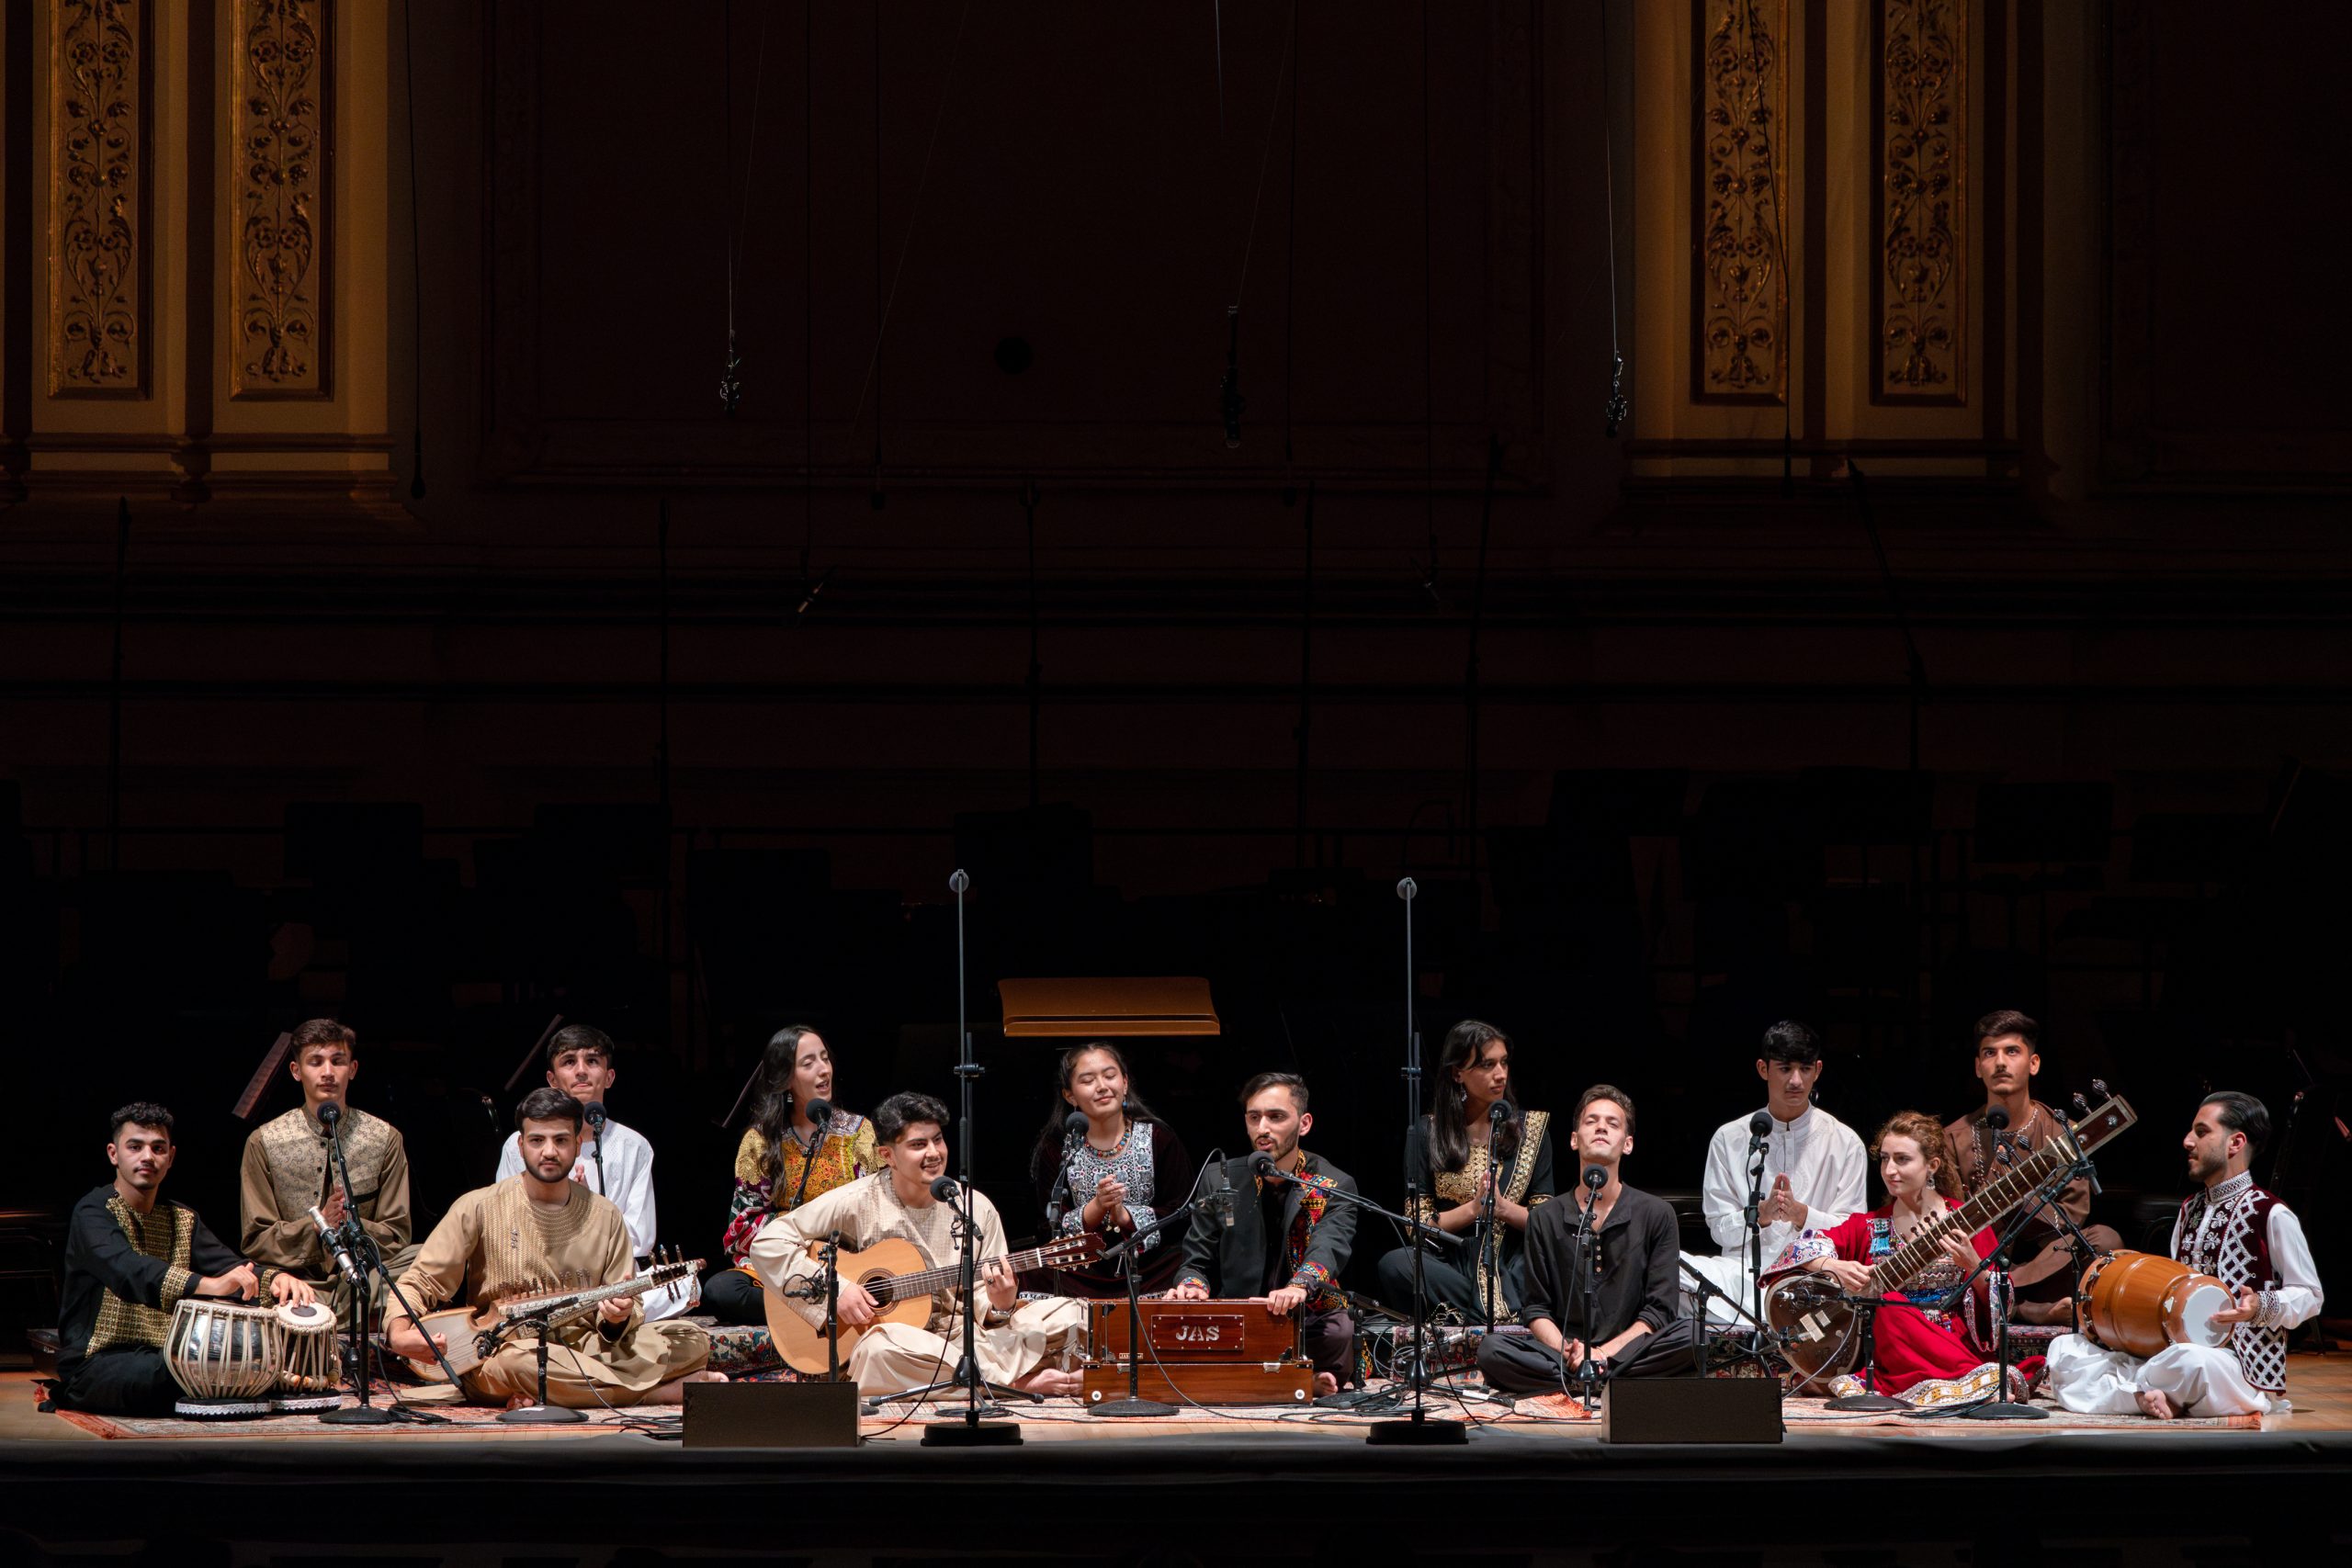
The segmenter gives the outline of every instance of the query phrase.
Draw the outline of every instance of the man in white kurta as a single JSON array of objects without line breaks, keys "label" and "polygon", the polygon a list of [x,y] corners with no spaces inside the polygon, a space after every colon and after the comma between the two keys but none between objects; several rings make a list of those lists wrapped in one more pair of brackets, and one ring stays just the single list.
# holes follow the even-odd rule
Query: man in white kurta
[{"label": "man in white kurta", "polygon": [[[1756,1069],[1768,1087],[1762,1204],[1759,1209],[1761,1255],[1768,1278],[1792,1245],[1806,1232],[1830,1229],[1867,1206],[1866,1179],[1869,1161],[1861,1141],[1852,1129],[1811,1101],[1823,1067],[1819,1040],[1802,1022],[1783,1021],[1768,1030]],[[1720,1126],[1711,1141],[1702,1185],[1702,1213],[1720,1256],[1683,1255],[1686,1261],[1735,1300],[1747,1305],[1754,1300],[1745,1213],[1749,1187],[1751,1117],[1744,1115]],[[1710,1299],[1707,1316],[1719,1324],[1736,1321],[1728,1306]]]},{"label": "man in white kurta", "polygon": [[[633,1256],[641,1262],[650,1258],[659,1240],[652,1172],[654,1150],[643,1134],[606,1116],[600,1134],[593,1122],[584,1126],[582,1145],[571,1179],[616,1204],[627,1224]],[[605,1103],[616,1077],[612,1042],[601,1030],[576,1024],[558,1032],[548,1042],[547,1084],[586,1106]],[[647,1321],[661,1321],[683,1315],[699,1303],[699,1281],[690,1277],[676,1284],[646,1293],[642,1311]],[[494,1179],[503,1182],[525,1169],[518,1133],[503,1145]]]},{"label": "man in white kurta", "polygon": [[2174,1344],[2146,1360],[2102,1346],[2084,1335],[2063,1335],[2048,1349],[2051,1394],[2065,1408],[2082,1413],[2129,1414],[2135,1409],[2159,1418],[2280,1414],[2290,1408],[2284,1391],[2287,1333],[2320,1314],[2324,1297],[2300,1218],[2254,1182],[2247,1165],[2269,1134],[2268,1112],[2254,1097],[2225,1090],[2201,1103],[2184,1143],[2189,1171],[2201,1188],[2184,1203],[2171,1243],[2172,1257],[2229,1286],[2236,1303],[2209,1320],[2216,1327],[2229,1325],[2230,1338],[2222,1345]]},{"label": "man in white kurta", "polygon": [[[874,1117],[885,1169],[853,1180],[767,1222],[750,1247],[749,1260],[769,1292],[821,1279],[821,1265],[809,1255],[811,1245],[837,1233],[843,1251],[864,1252],[887,1237],[911,1243],[926,1269],[955,1268],[960,1258],[955,1207],[933,1197],[931,1187],[947,1167],[946,1108],[927,1095],[899,1094],[883,1102]],[[971,1192],[980,1279],[989,1299],[974,1337],[976,1359],[986,1381],[1046,1393],[1076,1393],[1082,1379],[1063,1362],[1074,1359],[1085,1318],[1081,1304],[1067,1298],[1022,1303],[1003,1262],[1008,1247],[994,1204],[978,1191]],[[854,1280],[840,1281],[838,1311],[842,1325],[860,1330],[843,1359],[848,1376],[871,1396],[920,1387],[949,1379],[961,1354],[963,1321],[953,1286],[935,1292],[922,1325],[876,1321],[876,1303]],[[788,1303],[816,1327],[824,1322],[821,1296]]]}]

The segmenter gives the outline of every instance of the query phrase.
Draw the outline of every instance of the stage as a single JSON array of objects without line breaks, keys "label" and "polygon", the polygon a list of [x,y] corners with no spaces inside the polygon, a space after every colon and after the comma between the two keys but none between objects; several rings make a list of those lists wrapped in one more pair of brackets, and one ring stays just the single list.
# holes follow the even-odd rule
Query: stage
[{"label": "stage", "polygon": [[[526,1557],[600,1564],[628,1548],[681,1559],[907,1562],[1014,1552],[1029,1562],[1211,1561],[1234,1555],[1391,1560],[1403,1555],[1582,1562],[1653,1550],[1730,1562],[1815,1560],[1829,1551],[1908,1563],[2131,1547],[2133,1561],[2201,1562],[2352,1546],[2342,1499],[2352,1474],[2352,1357],[2294,1357],[2294,1414],[2239,1424],[2056,1420],[1972,1428],[1949,1419],[1836,1422],[1794,1401],[1780,1445],[1636,1447],[1602,1443],[1597,1422],[1557,1418],[1532,1401],[1506,1417],[1474,1405],[1470,1441],[1453,1448],[1375,1448],[1363,1440],[1368,1419],[1338,1412],[1112,1424],[1065,1403],[1023,1409],[1023,1445],[979,1451],[925,1448],[917,1420],[866,1417],[856,1450],[691,1449],[609,1422],[549,1430],[465,1423],[336,1436],[299,1416],[164,1438],[39,1413],[21,1373],[0,1382],[0,1556],[13,1562],[138,1560],[142,1541],[178,1562],[380,1558],[494,1564]],[[183,1554],[233,1542],[230,1556]]]}]

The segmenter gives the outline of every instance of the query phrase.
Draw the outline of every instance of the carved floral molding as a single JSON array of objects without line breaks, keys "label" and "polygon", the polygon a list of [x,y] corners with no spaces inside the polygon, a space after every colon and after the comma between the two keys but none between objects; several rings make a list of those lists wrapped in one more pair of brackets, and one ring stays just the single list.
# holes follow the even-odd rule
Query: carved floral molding
[{"label": "carved floral molding", "polygon": [[1697,0],[1700,39],[1696,153],[1698,197],[1696,395],[1702,401],[1780,401],[1786,396],[1788,302],[1784,244],[1789,215],[1784,210],[1787,0]]},{"label": "carved floral molding", "polygon": [[1968,0],[1883,0],[1877,17],[1879,203],[1874,397],[1882,402],[1964,402],[1967,238],[1965,224]]},{"label": "carved floral molding", "polygon": [[145,386],[145,213],[148,18],[142,0],[61,0],[52,17],[50,93],[50,215],[49,390],[51,395],[140,394]]},{"label": "carved floral molding", "polygon": [[325,396],[326,255],[329,0],[235,0],[232,52],[234,159],[235,330],[232,395],[239,398]]}]

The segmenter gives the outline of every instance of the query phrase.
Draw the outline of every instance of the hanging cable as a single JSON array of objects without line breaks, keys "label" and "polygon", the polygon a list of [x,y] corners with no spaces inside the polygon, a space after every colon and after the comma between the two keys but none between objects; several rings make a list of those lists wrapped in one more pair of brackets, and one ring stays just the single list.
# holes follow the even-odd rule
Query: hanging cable
[{"label": "hanging cable", "polygon": [[409,215],[411,230],[413,288],[413,450],[411,498],[419,501],[426,494],[423,449],[424,404],[422,355],[422,270],[413,78],[413,26],[412,7],[403,0],[402,14],[403,68],[409,168]]},{"label": "hanging cable", "polygon": [[1261,156],[1235,292],[1227,310],[1228,342],[1227,367],[1219,388],[1220,410],[1228,449],[1241,446],[1240,417],[1246,402],[1239,390],[1238,360],[1240,310],[1251,257],[1266,178],[1271,164],[1272,140],[1283,95],[1283,85],[1288,77],[1295,28],[1287,39],[1270,104],[1266,130],[1261,140]]},{"label": "hanging cable", "polygon": [[876,106],[876,294],[879,301],[875,342],[850,419],[852,435],[863,413],[868,389],[875,393],[876,411],[875,461],[876,504],[878,510],[881,459],[882,412],[879,364],[888,325],[901,283],[911,242],[919,223],[922,201],[945,113],[952,94],[971,5],[967,0],[961,14],[904,234],[886,297],[880,290],[880,70],[878,16],[876,21],[875,85]]},{"label": "hanging cable", "polygon": [[795,624],[805,618],[831,580],[831,568],[821,579],[811,579],[814,522],[813,504],[814,451],[813,303],[814,285],[813,205],[814,0],[804,0],[804,219],[802,253],[804,265],[804,465],[802,490],[803,543],[800,554],[800,597],[794,611]]},{"label": "hanging cable", "polygon": [[[741,178],[741,195],[729,221],[726,241],[727,350],[719,392],[723,412],[732,417],[741,398],[737,345],[737,279],[748,231],[748,213],[758,137],[769,11],[763,8],[755,59],[754,90]],[[730,188],[736,181],[732,148],[733,120],[731,107],[733,79],[731,0],[723,10],[725,33],[723,51],[726,82],[722,97],[727,122],[725,133],[726,182]]]},{"label": "hanging cable", "polygon": [[1600,7],[1603,79],[1601,99],[1603,127],[1605,225],[1607,243],[1611,360],[1609,394],[1604,408],[1604,434],[1613,439],[1630,412],[1623,387],[1626,367],[1621,346],[1614,228],[1613,168],[1613,122],[1610,86],[1614,75],[1608,25],[1609,0],[1603,0]]},{"label": "hanging cable", "polygon": [[1289,504],[1296,491],[1289,481],[1289,470],[1294,461],[1293,420],[1295,344],[1295,220],[1297,208],[1298,106],[1303,76],[1303,58],[1299,52],[1298,4],[1293,0],[1290,21],[1290,51],[1292,68],[1290,107],[1288,186],[1285,246],[1284,352],[1283,380],[1283,459],[1285,469],[1284,503]]}]

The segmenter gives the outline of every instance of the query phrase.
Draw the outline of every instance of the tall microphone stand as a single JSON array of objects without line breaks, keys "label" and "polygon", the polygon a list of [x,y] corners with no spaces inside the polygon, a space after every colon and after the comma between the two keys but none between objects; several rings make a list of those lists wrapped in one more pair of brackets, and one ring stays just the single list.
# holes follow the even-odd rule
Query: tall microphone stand
[{"label": "tall microphone stand", "polygon": [[1502,1269],[1500,1232],[1497,1229],[1496,1206],[1503,1173],[1498,1158],[1500,1134],[1509,1115],[1504,1102],[1498,1100],[1489,1111],[1489,1135],[1487,1146],[1487,1176],[1482,1199],[1482,1237],[1479,1264],[1482,1278],[1480,1292],[1485,1331],[1491,1335],[1495,1323],[1495,1298],[1500,1287]]},{"label": "tall microphone stand", "polygon": [[609,1196],[603,1155],[605,1129],[608,1119],[603,1101],[597,1100],[584,1109],[584,1118],[590,1128],[592,1155],[597,1176],[597,1191],[599,1195]]},{"label": "tall microphone stand", "polygon": [[[352,1279],[357,1344],[356,1362],[358,1404],[322,1413],[317,1417],[322,1425],[383,1426],[404,1420],[424,1424],[443,1424],[445,1417],[400,1406],[372,1406],[372,1300],[365,1280],[371,1270],[383,1280],[391,1296],[413,1325],[422,1323],[419,1315],[384,1266],[380,1249],[360,1224],[351,1203],[353,1188],[339,1130],[340,1108],[334,1118],[326,1121],[335,1168],[345,1201],[345,1218],[337,1228],[344,1248],[356,1265],[345,1276]],[[440,1348],[426,1335],[424,1342],[453,1388],[463,1387]]]},{"label": "tall microphone stand", "polygon": [[[1153,1236],[1180,1215],[1189,1220],[1230,1199],[1230,1189],[1221,1186],[1161,1214],[1105,1254],[1105,1260],[1116,1260],[1123,1271],[1129,1308],[1128,1390],[1125,1398],[1089,1407],[1089,1415],[1106,1417],[1148,1417],[1175,1415],[1177,1405],[1141,1397],[1139,1379],[1140,1358],[1146,1327],[1140,1310],[1136,1259],[1146,1240]],[[1221,1185],[1225,1175],[1220,1169],[1216,1175]]]},{"label": "tall microphone stand", "polygon": [[1765,1291],[1761,1275],[1762,1253],[1760,1235],[1760,1213],[1763,1175],[1768,1160],[1770,1131],[1760,1134],[1751,1132],[1749,1149],[1749,1186],[1745,1212],[1749,1254],[1749,1285],[1752,1301],[1751,1323],[1760,1326],[1765,1323]]},{"label": "tall microphone stand", "polygon": [[[2010,1367],[2008,1336],[2010,1299],[2014,1292],[2008,1281],[2008,1256],[2015,1238],[2043,1206],[2089,1166],[2088,1159],[2079,1157],[2060,1169],[2040,1189],[2036,1201],[2020,1206],[1996,1240],[1995,1247],[1958,1286],[1951,1298],[1956,1309],[1966,1301],[1978,1276],[1987,1276],[1996,1355],[1997,1379],[1995,1393],[1978,1404],[1945,1414],[1960,1419],[1986,1420],[2047,1419],[2049,1412],[2010,1400],[2007,1379]],[[2007,1134],[1996,1130],[1996,1163],[2009,1165],[2012,1159],[2005,1146]]]},{"label": "tall microphone stand", "polygon": [[[1459,1420],[1430,1417],[1423,1398],[1428,1377],[1427,1337],[1429,1310],[1423,1251],[1416,1239],[1412,1248],[1413,1405],[1408,1419],[1376,1423],[1367,1438],[1374,1444],[1456,1444],[1467,1441],[1467,1427]],[[1421,1038],[1416,1021],[1417,976],[1413,955],[1412,904],[1419,888],[1410,876],[1399,879],[1395,890],[1404,905],[1407,1044],[1406,1063],[1403,1073],[1408,1111],[1405,1185],[1408,1213],[1418,1213],[1427,1160],[1421,1144]],[[1408,1221],[1419,1229],[1419,1220]]]},{"label": "tall microphone stand", "polygon": [[[976,1351],[977,1321],[983,1309],[977,1279],[978,1232],[974,1220],[974,1085],[984,1069],[978,1065],[967,1016],[966,949],[964,896],[970,885],[968,874],[959,867],[948,879],[956,901],[956,1000],[961,1056],[955,1070],[959,1085],[958,1147],[962,1206],[957,1214],[962,1227],[961,1281],[963,1299],[961,1356],[951,1384],[967,1392],[967,1401],[961,1417],[936,1418],[924,1427],[923,1446],[1012,1446],[1023,1442],[1019,1423],[999,1418],[983,1425],[983,1417],[1002,1418],[1007,1412],[988,1399],[992,1392],[1021,1397],[1023,1391],[989,1384],[980,1374]],[[1042,1402],[1042,1396],[1029,1393],[1032,1402]]]},{"label": "tall microphone stand", "polygon": [[[1584,1181],[1586,1198],[1580,1205],[1577,1242],[1580,1265],[1581,1331],[1585,1352],[1577,1369],[1578,1396],[1589,1413],[1598,1408],[1600,1399],[1600,1373],[1595,1352],[1594,1332],[1597,1327],[1600,1260],[1597,1235],[1591,1222],[1599,1196],[1607,1180],[1605,1172],[1596,1167],[1588,1168]],[[1590,1179],[1596,1174],[1602,1178],[1597,1185]]]}]

